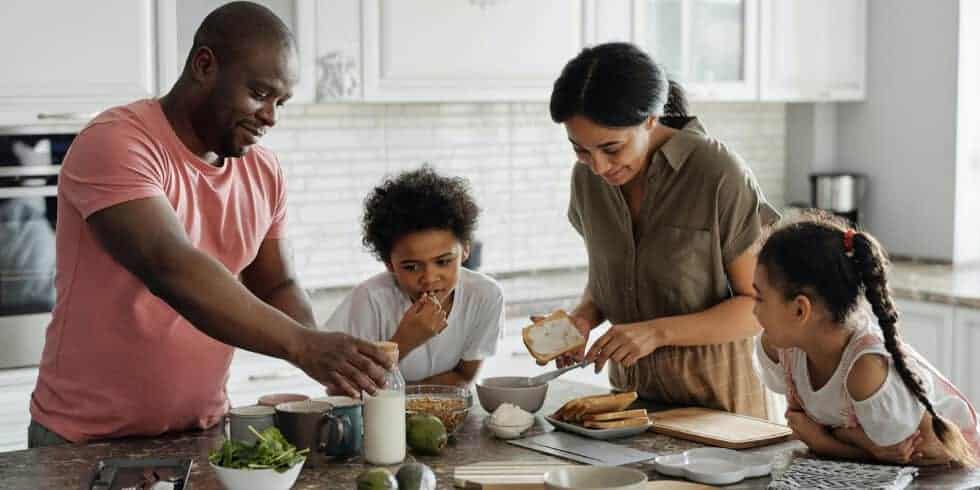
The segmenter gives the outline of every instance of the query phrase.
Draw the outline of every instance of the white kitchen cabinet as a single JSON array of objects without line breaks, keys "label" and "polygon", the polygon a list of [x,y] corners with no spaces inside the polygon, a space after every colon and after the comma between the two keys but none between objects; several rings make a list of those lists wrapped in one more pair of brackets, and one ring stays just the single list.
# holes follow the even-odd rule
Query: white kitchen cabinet
[{"label": "white kitchen cabinet", "polygon": [[980,310],[960,307],[956,309],[954,335],[956,340],[954,357],[957,366],[954,373],[947,373],[962,392],[976,405],[980,402]]},{"label": "white kitchen cabinet", "polygon": [[463,0],[448,2],[441,0],[364,0],[360,4],[363,99],[374,101],[548,100],[553,82],[566,62],[580,51],[586,41],[583,0],[527,0],[523,1],[493,0]]},{"label": "white kitchen cabinet", "polygon": [[[193,43],[193,35],[207,14],[231,0],[158,0],[161,4],[161,10],[158,41],[161,59],[160,90],[161,95],[168,91],[179,77]],[[316,4],[313,0],[252,0],[267,7],[279,16],[291,29],[297,42],[299,77],[299,82],[294,88],[291,103],[305,103],[312,102],[314,98],[314,67]]]},{"label": "white kitchen cabinet", "polygon": [[761,10],[760,75],[760,98],[769,101],[796,101],[803,102],[860,100],[864,98],[866,82],[867,0],[762,0]]},{"label": "white kitchen cabinet", "polygon": [[632,41],[645,49],[656,61],[664,66],[670,78],[678,81],[687,91],[691,101],[727,101],[754,100],[758,98],[758,0],[634,0]]},{"label": "white kitchen cabinet", "polygon": [[3,2],[0,18],[0,45],[4,46],[3,68],[0,72],[0,126],[44,124],[48,123],[81,124],[98,111],[114,105],[154,95],[157,88],[157,60],[155,40],[158,2],[153,0],[105,0],[97,2],[66,2],[59,0],[15,0]]},{"label": "white kitchen cabinet", "polygon": [[913,347],[940,371],[948,376],[952,376],[954,372],[954,307],[949,305],[909,300],[897,300],[897,304],[900,314],[900,331],[904,341]]}]

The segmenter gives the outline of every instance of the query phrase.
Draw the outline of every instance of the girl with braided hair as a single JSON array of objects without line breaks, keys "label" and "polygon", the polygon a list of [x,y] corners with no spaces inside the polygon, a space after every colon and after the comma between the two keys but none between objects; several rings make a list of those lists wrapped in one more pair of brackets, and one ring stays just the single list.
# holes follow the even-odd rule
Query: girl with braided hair
[{"label": "girl with braided hair", "polygon": [[755,365],[764,383],[772,390],[785,395],[788,401],[787,420],[795,435],[816,454],[829,457],[915,465],[954,464],[975,467],[980,453],[977,413],[966,397],[926,360],[902,340],[898,331],[899,315],[890,295],[887,280],[888,256],[872,235],[849,228],[839,219],[816,213],[774,229],[761,248],[754,278],[756,301],[754,312],[764,330],[756,340]]}]

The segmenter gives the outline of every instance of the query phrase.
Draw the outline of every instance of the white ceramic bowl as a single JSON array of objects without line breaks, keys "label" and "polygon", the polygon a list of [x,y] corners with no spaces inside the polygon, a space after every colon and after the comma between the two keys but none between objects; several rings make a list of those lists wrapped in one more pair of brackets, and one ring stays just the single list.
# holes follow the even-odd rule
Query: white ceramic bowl
[{"label": "white ceramic bowl", "polygon": [[582,466],[548,471],[544,476],[545,488],[551,490],[641,490],[645,487],[648,480],[646,474],[637,469],[618,467]]},{"label": "white ceramic bowl", "polygon": [[488,416],[487,421],[487,426],[495,436],[501,439],[514,439],[519,437],[531,427],[534,425],[534,419],[530,420],[528,424],[514,425],[510,425],[494,424]]},{"label": "white ceramic bowl", "polygon": [[503,403],[511,403],[533,414],[541,408],[545,400],[549,384],[543,384],[530,386],[526,385],[526,377],[492,377],[484,379],[476,384],[477,395],[481,405],[487,413],[492,413]]},{"label": "white ceramic bowl", "polygon": [[305,458],[282,474],[272,469],[235,469],[222,467],[209,463],[217,475],[218,479],[227,490],[289,490],[295,483],[305,462]]}]

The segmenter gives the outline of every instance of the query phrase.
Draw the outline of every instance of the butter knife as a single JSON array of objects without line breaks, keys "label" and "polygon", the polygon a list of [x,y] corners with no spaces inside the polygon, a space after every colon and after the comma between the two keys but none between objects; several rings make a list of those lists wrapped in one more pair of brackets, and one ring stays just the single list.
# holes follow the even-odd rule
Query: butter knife
[{"label": "butter knife", "polygon": [[560,369],[547,372],[538,376],[527,378],[527,386],[533,386],[543,384],[555,379],[569,371],[580,368],[582,368],[592,363],[593,361],[584,360],[580,362]]}]

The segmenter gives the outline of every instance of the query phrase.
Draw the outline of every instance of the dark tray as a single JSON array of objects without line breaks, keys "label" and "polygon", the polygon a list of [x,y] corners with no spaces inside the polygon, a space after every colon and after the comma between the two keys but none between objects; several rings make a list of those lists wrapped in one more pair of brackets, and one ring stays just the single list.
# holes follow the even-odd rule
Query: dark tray
[{"label": "dark tray", "polygon": [[100,460],[93,469],[89,484],[85,489],[92,490],[164,489],[185,490],[190,490],[189,478],[193,462],[192,458],[181,458],[161,459],[145,458],[143,459],[108,459]]}]

